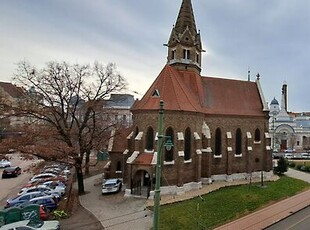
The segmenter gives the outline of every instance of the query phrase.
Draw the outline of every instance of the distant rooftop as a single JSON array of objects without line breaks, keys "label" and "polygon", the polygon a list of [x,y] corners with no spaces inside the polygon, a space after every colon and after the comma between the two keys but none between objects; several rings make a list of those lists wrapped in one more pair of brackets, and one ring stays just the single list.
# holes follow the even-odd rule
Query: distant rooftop
[{"label": "distant rooftop", "polygon": [[110,99],[109,98],[106,102],[106,107],[111,107],[113,108],[118,107],[116,108],[122,107],[126,107],[130,108],[133,104],[135,100],[134,101],[134,96],[129,94],[111,94]]}]

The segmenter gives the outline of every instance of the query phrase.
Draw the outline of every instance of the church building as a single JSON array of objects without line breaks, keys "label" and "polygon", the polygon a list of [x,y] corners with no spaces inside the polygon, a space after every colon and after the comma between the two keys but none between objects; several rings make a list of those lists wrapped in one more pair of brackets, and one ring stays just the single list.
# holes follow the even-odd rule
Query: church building
[{"label": "church building", "polygon": [[[238,179],[247,179],[264,175],[265,178],[272,176],[272,165],[271,140],[268,132],[269,124],[269,109],[262,92],[258,74],[256,81],[249,81],[235,80],[215,77],[201,76],[201,67],[203,50],[200,31],[197,31],[191,0],[183,0],[178,15],[176,22],[173,27],[167,45],[167,62],[141,100],[135,102],[131,109],[133,116],[133,126],[127,137],[127,145],[121,151],[119,155],[111,155],[111,168],[117,168],[122,177],[125,188],[125,195],[152,196],[155,187],[157,156],[159,148],[163,148],[161,159],[161,194],[177,194],[199,188],[204,184],[208,184],[218,180],[232,181]],[[158,147],[159,113],[161,100],[163,104],[163,142],[170,140],[174,146],[167,149],[162,145]]]}]

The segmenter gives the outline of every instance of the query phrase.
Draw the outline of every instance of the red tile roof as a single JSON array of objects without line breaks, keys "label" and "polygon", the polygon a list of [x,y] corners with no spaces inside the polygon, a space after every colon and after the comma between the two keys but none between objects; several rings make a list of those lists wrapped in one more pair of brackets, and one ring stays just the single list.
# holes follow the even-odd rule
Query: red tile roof
[{"label": "red tile roof", "polygon": [[151,164],[153,157],[153,153],[142,153],[138,155],[138,156],[133,163],[133,164],[146,165],[151,165]]},{"label": "red tile roof", "polygon": [[[165,66],[159,75],[141,100],[135,103],[132,108],[133,111],[146,110],[159,110],[159,101],[161,100],[165,101],[164,110],[199,112],[207,114],[238,115],[247,115],[262,116],[264,115],[263,106],[256,82],[235,80],[211,77],[205,77],[198,75],[195,71],[182,70],[178,70],[166,64]],[[153,96],[157,89],[159,93],[159,96]]]},{"label": "red tile roof", "polygon": [[[159,101],[164,99],[165,103],[164,110],[190,111],[194,112],[201,111],[201,107],[199,90],[201,81],[200,76],[191,72],[194,75],[189,77],[186,73],[183,75],[174,68],[168,65],[166,65],[152,85],[140,101],[137,102],[133,105],[132,110],[158,110],[159,106]],[[158,90],[160,97],[152,96],[156,90]]]},{"label": "red tile roof", "polygon": [[124,153],[122,152],[128,147],[127,138],[129,134],[133,131],[133,127],[129,127],[131,128],[124,128],[117,130],[115,134],[114,133],[113,141],[112,152]]}]

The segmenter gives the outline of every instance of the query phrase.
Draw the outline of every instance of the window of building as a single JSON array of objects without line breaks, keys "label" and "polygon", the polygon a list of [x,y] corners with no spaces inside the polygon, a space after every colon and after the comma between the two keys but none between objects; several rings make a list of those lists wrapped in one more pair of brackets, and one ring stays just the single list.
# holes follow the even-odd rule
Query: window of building
[{"label": "window of building", "polygon": [[236,131],[236,135],[235,146],[236,150],[235,148],[235,155],[241,155],[242,153],[242,135],[241,130],[239,127]]},{"label": "window of building", "polygon": [[116,172],[121,172],[122,170],[121,166],[121,162],[119,160],[116,165]]},{"label": "window of building", "polygon": [[146,150],[152,151],[154,149],[154,145],[152,144],[154,144],[153,139],[154,141],[154,131],[152,127],[148,127],[147,131],[146,140]]},{"label": "window of building", "polygon": [[139,134],[139,130],[138,127],[136,127],[135,132],[134,138],[135,137]]},{"label": "window of building", "polygon": [[254,141],[256,142],[260,142],[261,140],[261,136],[260,131],[258,128],[255,130],[255,134]]},{"label": "window of building", "polygon": [[176,50],[172,50],[171,55],[171,59],[175,59]]},{"label": "window of building", "polygon": [[183,49],[183,59],[190,59],[190,50],[188,49]]},{"label": "window of building", "polygon": [[[165,149],[165,161],[172,161],[174,160],[173,157],[174,159],[173,154],[174,150],[173,146],[170,151],[169,149],[169,151]],[[171,127],[167,128],[167,129],[165,134],[166,138],[170,137],[173,144],[174,142],[174,133],[172,128]]]},{"label": "window of building", "polygon": [[222,149],[221,151],[222,145],[221,130],[220,128],[217,128],[215,134],[215,155],[221,155]]},{"label": "window of building", "polygon": [[186,161],[191,159],[191,132],[190,128],[187,128],[185,131],[185,138],[184,145],[185,143],[184,150],[184,160]]},{"label": "window of building", "polygon": [[199,63],[199,54],[196,54],[196,62]]}]

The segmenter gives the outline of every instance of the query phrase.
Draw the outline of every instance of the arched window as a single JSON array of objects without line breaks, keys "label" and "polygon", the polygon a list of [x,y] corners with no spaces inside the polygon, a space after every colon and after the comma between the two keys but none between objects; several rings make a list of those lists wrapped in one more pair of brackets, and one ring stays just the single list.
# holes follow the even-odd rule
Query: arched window
[{"label": "arched window", "polygon": [[215,134],[215,149],[214,147],[215,153],[214,151],[215,155],[221,155],[222,151],[222,144],[221,133],[221,129],[219,128],[217,128]]},{"label": "arched window", "polygon": [[135,132],[135,137],[138,135],[139,131],[138,127],[136,127]]},{"label": "arched window", "polygon": [[122,171],[121,164],[121,163],[119,160],[116,165],[116,171]]},{"label": "arched window", "polygon": [[[173,153],[173,146],[170,151],[169,149],[169,151],[165,149],[165,161],[172,161],[174,160]],[[166,138],[170,137],[170,139],[172,142],[173,144],[174,142],[174,135],[173,130],[170,126],[169,129],[168,127],[165,134]]]},{"label": "arched window", "polygon": [[254,141],[256,142],[260,142],[261,140],[260,130],[258,128],[255,130],[255,134]]},{"label": "arched window", "polygon": [[237,155],[241,155],[242,153],[242,135],[241,130],[239,127],[236,131],[236,135],[235,146],[236,150],[235,148],[235,154]]},{"label": "arched window", "polygon": [[154,132],[152,127],[148,127],[146,137],[146,150],[151,151],[154,149],[154,145],[152,144],[154,144],[153,140],[154,142]]},{"label": "arched window", "polygon": [[185,131],[185,137],[184,146],[185,144],[184,149],[184,160],[190,160],[191,158],[191,133],[190,128],[187,128]]}]

